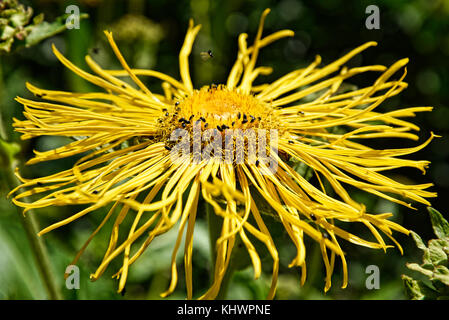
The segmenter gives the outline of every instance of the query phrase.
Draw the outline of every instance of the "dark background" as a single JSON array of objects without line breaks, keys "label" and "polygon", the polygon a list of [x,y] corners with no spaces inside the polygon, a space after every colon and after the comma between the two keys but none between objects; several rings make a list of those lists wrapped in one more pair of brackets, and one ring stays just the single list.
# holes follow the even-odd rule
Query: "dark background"
[{"label": "dark background", "polygon": [[[237,54],[238,33],[247,32],[249,44],[255,36],[260,15],[266,7],[273,9],[266,20],[264,35],[284,28],[295,31],[295,37],[281,40],[262,50],[257,64],[274,67],[273,75],[259,78],[260,83],[273,81],[281,75],[310,63],[318,53],[322,56],[324,64],[331,62],[350,50],[368,41],[378,41],[378,46],[367,50],[350,61],[349,66],[381,64],[388,66],[404,57],[410,58],[406,80],[410,85],[400,96],[392,98],[378,109],[383,111],[412,106],[434,106],[434,112],[419,115],[410,121],[420,125],[420,143],[433,132],[443,136],[410,158],[432,161],[426,176],[417,171],[402,170],[394,173],[394,177],[410,183],[433,182],[440,197],[431,200],[433,206],[445,215],[449,184],[449,141],[447,133],[449,126],[449,0],[346,1],[341,0],[225,1],[141,1],[111,1],[91,0],[87,1],[21,1],[33,7],[36,13],[43,12],[48,22],[64,13],[68,5],[77,4],[81,11],[89,14],[89,19],[81,21],[80,30],[68,30],[33,47],[10,55],[1,56],[2,82],[1,109],[8,134],[15,141],[19,141],[19,134],[13,133],[10,125],[12,116],[21,118],[22,107],[12,99],[16,96],[31,97],[25,87],[25,80],[43,88],[72,91],[89,91],[95,88],[64,68],[51,53],[50,46],[53,42],[71,61],[85,69],[84,56],[90,53],[104,68],[117,68],[118,64],[106,42],[103,30],[112,30],[117,43],[131,66],[158,70],[178,78],[178,56],[190,17],[203,26],[195,43],[191,60],[192,79],[196,87],[212,83],[224,83]],[[400,274],[412,274],[405,266],[405,262],[418,262],[422,257],[409,236],[397,235],[405,250],[403,257],[396,249],[389,249],[387,253],[344,244],[348,260],[350,284],[346,290],[341,289],[341,264],[337,262],[331,290],[324,295],[324,271],[318,247],[308,243],[308,280],[303,288],[299,284],[299,270],[286,268],[295,252],[281,229],[277,235],[286,244],[280,249],[281,265],[277,299],[405,299]],[[65,290],[63,275],[66,266],[102,218],[99,212],[47,235],[45,239],[54,264],[55,274],[66,298],[75,299],[157,299],[169,282],[170,251],[177,232],[171,232],[154,242],[148,251],[131,269],[125,297],[115,293],[117,283],[109,277],[119,265],[112,265],[99,281],[92,283],[87,278],[100,262],[108,240],[108,226],[98,235],[79,262],[82,280],[80,291]],[[0,208],[0,299],[45,299],[45,292],[39,279],[29,247],[11,203],[3,195],[7,191],[2,189]],[[418,211],[413,211],[353,190],[353,196],[366,204],[370,213],[394,212],[396,221],[418,233],[426,240],[434,237],[425,207],[417,205]],[[269,289],[271,261],[266,258],[262,280],[253,281],[251,267],[236,274],[229,289],[229,297],[236,299],[263,299]],[[208,287],[209,246],[205,221],[199,219],[195,232],[194,269],[196,296]],[[30,157],[32,149],[45,150],[67,142],[61,138],[44,137],[21,143],[23,148],[20,155],[24,160]],[[37,211],[40,225],[45,226],[80,209],[81,208],[50,208]],[[28,177],[54,172],[71,165],[65,161],[35,165],[24,169]],[[380,290],[367,290],[365,286],[365,268],[372,263],[380,267],[381,285]],[[380,30],[368,30],[365,26],[367,5],[377,5],[380,10]],[[390,140],[372,143],[378,148],[414,146],[419,142]],[[186,295],[181,271],[179,285],[171,298],[183,299]],[[374,80],[364,76],[355,78],[351,84],[362,86]],[[211,49],[215,58],[203,62],[199,53]],[[367,236],[367,230],[351,226],[350,230]],[[148,81],[151,90],[160,90],[160,83]]]}]

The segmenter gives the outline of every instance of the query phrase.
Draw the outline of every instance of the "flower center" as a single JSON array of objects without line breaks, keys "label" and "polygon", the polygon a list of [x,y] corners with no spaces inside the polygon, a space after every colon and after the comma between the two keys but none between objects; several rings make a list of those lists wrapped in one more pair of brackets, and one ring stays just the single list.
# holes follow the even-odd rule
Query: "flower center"
[{"label": "flower center", "polygon": [[[174,104],[171,110],[164,110],[163,116],[159,118],[160,130],[159,141],[164,141],[166,149],[183,162],[189,159],[196,163],[202,160],[215,160],[238,164],[246,162],[258,165],[264,165],[269,162],[268,157],[271,153],[270,148],[274,147],[277,151],[277,139],[279,131],[283,131],[278,119],[270,105],[259,100],[253,96],[229,90],[224,85],[204,87],[185,99]],[[183,159],[180,154],[189,156]]]},{"label": "flower center", "polygon": [[202,130],[217,128],[221,132],[227,129],[278,129],[279,125],[277,120],[273,113],[273,108],[269,105],[259,100],[251,95],[242,94],[236,91],[229,90],[222,85],[205,87],[200,90],[195,91],[191,96],[182,101],[176,103],[171,110],[164,110],[163,116],[159,119],[163,132],[171,131],[180,128],[190,130],[194,124],[201,125]]}]

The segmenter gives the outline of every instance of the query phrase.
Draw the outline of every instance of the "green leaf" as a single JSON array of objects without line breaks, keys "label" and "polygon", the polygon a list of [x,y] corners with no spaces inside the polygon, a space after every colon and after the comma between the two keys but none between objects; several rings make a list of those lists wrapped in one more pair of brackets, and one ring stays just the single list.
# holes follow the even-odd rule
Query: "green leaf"
[{"label": "green leaf", "polygon": [[10,38],[13,37],[14,33],[15,33],[15,29],[10,26],[6,25],[0,29],[0,38],[1,40],[5,40]]},{"label": "green leaf", "polygon": [[416,263],[409,263],[405,265],[411,270],[419,272],[426,277],[422,280],[416,280],[407,276],[403,275],[403,280],[407,295],[412,299],[446,299],[449,294],[449,264],[448,260],[449,252],[449,236],[446,235],[449,233],[449,224],[438,211],[432,208],[428,208],[433,228],[435,233],[439,239],[433,239],[428,242],[428,246],[426,246],[420,236],[412,231],[411,234],[418,248],[424,251],[423,258],[423,263],[420,265]]},{"label": "green leaf", "polygon": [[14,14],[10,17],[10,21],[13,26],[16,27],[22,27],[28,24],[30,19],[32,15],[32,10],[30,10],[23,12],[19,12]]},{"label": "green leaf", "polygon": [[[45,21],[37,25],[30,27],[31,31],[29,35],[26,37],[25,44],[26,47],[30,47],[47,38],[55,35],[65,30],[67,28],[65,23],[68,15],[64,15],[57,18],[54,22],[50,23]],[[79,19],[84,19],[88,17],[88,14],[81,14]]]},{"label": "green leaf", "polygon": [[10,52],[13,41],[14,41],[13,38],[10,38],[5,41],[1,42],[0,43],[0,53],[1,51]]},{"label": "green leaf", "polygon": [[449,245],[445,239],[434,239],[429,241],[429,256],[431,260],[434,265],[446,264],[447,266],[448,257],[446,253],[443,248],[444,248]]},{"label": "green leaf", "polygon": [[440,281],[446,285],[449,286],[449,270],[447,267],[443,266],[437,266],[434,270],[432,277],[432,279],[435,279]]},{"label": "green leaf", "polygon": [[405,292],[409,299],[416,300],[426,300],[433,299],[431,300],[437,299],[440,297],[439,293],[434,290],[428,286],[421,280],[416,280],[406,275],[402,275],[402,279],[405,287]]},{"label": "green leaf", "polygon": [[41,13],[37,15],[33,18],[33,24],[36,25],[42,23],[44,20],[44,15],[45,14]]},{"label": "green leaf", "polygon": [[404,275],[402,275],[402,279],[404,283],[406,294],[409,298],[409,299],[416,300],[423,300],[426,296],[422,293],[421,286],[417,280],[415,280],[408,276]]},{"label": "green leaf", "polygon": [[419,272],[429,277],[432,277],[433,273],[433,271],[423,267],[416,263],[407,263],[406,266],[411,270]]},{"label": "green leaf", "polygon": [[444,241],[444,247],[443,245],[442,249],[446,254],[449,258],[449,237],[443,239],[439,239]]},{"label": "green leaf", "polygon": [[438,238],[440,238],[449,237],[449,222],[445,219],[444,218],[440,212],[431,207],[427,207],[430,215],[432,225],[435,233]]},{"label": "green leaf", "polygon": [[413,238],[418,248],[424,251],[428,250],[422,239],[418,234],[413,231],[411,231],[412,238]]},{"label": "green leaf", "polygon": [[32,27],[32,31],[30,33],[26,38],[25,43],[25,47],[29,47],[34,45],[47,38],[55,35],[65,30],[65,25],[61,24],[58,22],[49,23],[45,21],[40,24]]},{"label": "green leaf", "polygon": [[16,8],[10,8],[8,9],[3,9],[0,13],[1,16],[4,17],[8,18],[8,19],[17,12],[18,12],[18,9]]}]

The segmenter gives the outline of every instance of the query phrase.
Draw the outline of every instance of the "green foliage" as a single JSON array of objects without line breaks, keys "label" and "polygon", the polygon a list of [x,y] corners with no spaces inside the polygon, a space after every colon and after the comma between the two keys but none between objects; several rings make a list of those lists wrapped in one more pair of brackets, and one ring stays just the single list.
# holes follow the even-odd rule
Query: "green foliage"
[{"label": "green foliage", "polygon": [[[65,30],[67,25],[65,23],[68,15],[62,15],[64,16],[57,17],[55,21],[50,23],[45,21],[41,21],[40,23],[34,25],[27,30],[31,30],[28,35],[25,39],[25,47],[30,47],[47,38],[55,35]],[[89,16],[86,14],[80,14],[80,19],[84,19]]]},{"label": "green foliage", "polygon": [[[69,15],[63,15],[55,19],[55,21],[50,23],[44,20],[44,16],[42,13],[32,18],[33,14],[33,9],[20,4],[17,0],[5,0],[0,3],[0,52],[9,53],[20,47],[30,47],[45,39],[60,33],[66,29],[66,20]],[[88,18],[88,14],[81,14],[80,19]]]},{"label": "green foliage", "polygon": [[430,240],[426,246],[420,236],[414,232],[411,233],[418,248],[424,252],[422,260],[422,264],[414,263],[408,263],[407,267],[411,270],[418,272],[425,277],[421,280],[415,279],[406,275],[402,276],[408,297],[415,300],[432,299],[449,299],[449,265],[448,261],[449,251],[449,224],[438,211],[432,208],[428,208],[433,229],[437,239]]},{"label": "green foliage", "polygon": [[12,142],[12,143],[7,142],[0,138],[0,164],[2,167],[6,167],[10,165],[13,162],[16,155],[20,150],[20,146],[16,143]]},{"label": "green foliage", "polygon": [[[60,33],[50,40],[75,64],[86,70],[85,55],[89,54],[105,69],[116,69],[121,67],[104,38],[103,30],[112,30],[117,43],[130,65],[135,68],[150,68],[179,78],[178,55],[190,18],[203,25],[190,57],[193,82],[198,86],[224,82],[237,54],[237,37],[240,32],[246,32],[250,41],[254,38],[260,14],[267,6],[273,9],[267,19],[264,35],[286,28],[295,30],[296,36],[264,48],[258,64],[274,67],[274,74],[261,78],[261,82],[270,82],[294,69],[306,66],[318,54],[322,55],[324,64],[332,61],[348,50],[366,41],[377,40],[380,46],[363,53],[360,58],[349,62],[350,67],[372,64],[390,65],[396,60],[407,56],[411,59],[407,77],[408,89],[380,108],[384,111],[395,110],[398,106],[435,105],[434,111],[408,120],[418,124],[424,136],[433,127],[442,137],[421,152],[419,157],[433,162],[426,177],[410,172],[395,172],[399,179],[418,183],[433,180],[437,194],[447,195],[449,184],[449,141],[446,133],[449,128],[449,83],[449,2],[445,0],[380,1],[381,30],[365,30],[365,7],[372,3],[368,1],[319,0],[245,1],[230,0],[176,1],[158,0],[108,1],[89,0],[79,1],[28,1],[36,12],[44,12],[46,19],[53,22],[43,23],[43,15],[31,16],[25,26],[36,31],[27,37],[39,43],[27,49],[24,41],[14,36],[21,31],[6,20],[0,20],[0,47],[10,45],[11,54],[0,56],[0,90],[2,119],[10,141],[20,143],[22,150],[16,155],[22,162],[32,154],[32,150],[48,150],[50,145],[62,145],[61,138],[52,136],[19,142],[19,134],[12,131],[11,122],[12,117],[23,119],[22,107],[14,101],[14,96],[31,97],[24,84],[28,81],[42,88],[82,92],[98,90],[56,61],[47,42],[39,40],[63,30],[65,4],[79,4],[81,12],[88,12],[92,19],[83,21],[81,28]],[[287,234],[261,197],[255,194],[261,213],[279,249],[280,273],[276,299],[405,299],[400,275],[406,272],[405,261],[417,261],[412,242],[400,234],[398,240],[404,248],[404,257],[397,250],[377,251],[357,247],[342,241],[342,249],[348,253],[349,285],[347,289],[340,289],[342,280],[341,263],[337,260],[331,290],[325,294],[322,289],[324,269],[319,247],[307,242],[307,280],[304,286],[300,285],[300,269],[287,268],[296,251]],[[117,285],[110,277],[121,265],[114,262],[104,276],[95,282],[89,281],[89,273],[93,272],[101,261],[110,235],[110,225],[106,226],[91,243],[78,263],[81,271],[81,290],[65,289],[63,275],[66,267],[106,213],[103,209],[43,237],[48,250],[56,279],[65,299],[158,299],[170,282],[170,258],[177,232],[177,226],[163,238],[153,243],[139,260],[131,266],[125,296],[116,293]],[[15,207],[6,197],[7,189],[1,176],[0,193],[0,299],[43,299],[47,296]],[[262,276],[256,281],[247,253],[229,285],[228,298],[243,299],[264,299],[271,282],[272,260],[262,243],[253,241],[262,259]],[[204,209],[200,208],[194,235],[194,295],[199,295],[209,286],[213,271],[211,264],[209,238]],[[411,214],[409,209],[350,188],[351,196],[365,204],[369,213],[392,212],[396,221],[420,234],[426,233],[422,213]],[[78,206],[45,208],[34,213],[42,228],[82,209]],[[24,167],[24,177],[28,178],[71,168],[73,158]],[[437,293],[428,277],[420,273],[404,283],[424,297],[436,299]],[[381,266],[381,290],[365,289],[365,267],[371,264]],[[182,249],[177,256],[180,280],[177,289],[168,299],[185,299]],[[317,184],[313,170],[292,159],[292,166]],[[442,257],[436,242],[431,249],[422,244],[437,263]],[[160,82],[141,77],[153,92],[161,93]],[[342,227],[355,234],[366,232],[364,226],[348,225]],[[214,58],[207,61],[201,60],[200,51],[213,50]],[[443,207],[447,200],[443,196],[432,200],[434,207]],[[396,143],[392,138],[380,142],[384,147]],[[4,0],[0,6],[13,2]],[[124,231],[130,226],[125,220]],[[24,49],[14,53],[21,45]]]}]

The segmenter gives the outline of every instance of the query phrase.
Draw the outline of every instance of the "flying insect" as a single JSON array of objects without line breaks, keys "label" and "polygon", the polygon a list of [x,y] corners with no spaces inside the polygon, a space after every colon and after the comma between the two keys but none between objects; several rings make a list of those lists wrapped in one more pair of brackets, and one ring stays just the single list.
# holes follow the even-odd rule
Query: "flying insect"
[{"label": "flying insect", "polygon": [[200,55],[203,61],[206,61],[210,59],[211,58],[213,58],[213,55],[211,50],[206,51],[208,52],[201,52]]}]

